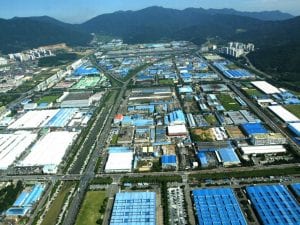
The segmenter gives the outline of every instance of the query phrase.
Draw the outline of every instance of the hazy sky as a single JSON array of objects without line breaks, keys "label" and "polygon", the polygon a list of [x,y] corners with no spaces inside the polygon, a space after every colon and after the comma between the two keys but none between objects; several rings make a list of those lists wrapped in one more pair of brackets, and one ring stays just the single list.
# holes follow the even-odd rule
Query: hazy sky
[{"label": "hazy sky", "polygon": [[11,18],[15,16],[25,17],[26,16],[36,16],[47,15],[68,22],[78,23],[85,21],[93,17],[104,13],[108,13],[121,10],[136,10],[155,5],[171,8],[182,9],[189,7],[218,8],[233,8],[238,10],[247,11],[279,10],[296,15],[300,15],[300,0],[0,0],[0,18]]}]

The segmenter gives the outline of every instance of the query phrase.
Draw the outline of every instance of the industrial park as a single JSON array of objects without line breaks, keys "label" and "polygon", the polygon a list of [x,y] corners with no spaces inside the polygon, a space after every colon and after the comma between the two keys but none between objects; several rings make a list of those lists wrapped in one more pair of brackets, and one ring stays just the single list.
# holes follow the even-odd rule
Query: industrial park
[{"label": "industrial park", "polygon": [[[44,47],[4,56],[0,66],[1,90],[4,96],[0,103],[0,224],[56,225],[107,224],[183,225],[194,224],[263,224],[300,224],[300,172],[299,168],[300,142],[300,94],[276,85],[245,65],[237,63],[236,58],[255,50],[255,45],[231,42],[224,46],[200,47],[188,41],[177,41],[128,45],[119,38],[101,42],[96,35],[90,48],[69,49],[64,44]],[[79,56],[65,64],[41,66],[40,62],[50,57],[57,57],[61,51]]]}]

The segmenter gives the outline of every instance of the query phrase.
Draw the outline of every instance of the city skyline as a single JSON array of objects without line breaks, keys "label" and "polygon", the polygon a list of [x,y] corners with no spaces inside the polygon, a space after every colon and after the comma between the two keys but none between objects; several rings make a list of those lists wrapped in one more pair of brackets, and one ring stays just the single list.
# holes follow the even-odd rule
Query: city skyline
[{"label": "city skyline", "polygon": [[80,0],[67,0],[63,1],[55,0],[44,0],[46,1],[30,0],[26,1],[26,5],[23,0],[15,0],[11,1],[7,0],[3,0],[0,12],[0,18],[9,19],[15,17],[42,16],[47,15],[65,22],[74,23],[82,23],[96,16],[107,13],[123,10],[137,10],[152,6],[160,6],[168,8],[181,9],[192,7],[197,8],[201,7],[206,9],[211,8],[221,9],[222,8],[232,8],[239,11],[263,11],[278,10],[289,13],[296,16],[300,14],[300,2],[296,0],[288,0],[284,1],[274,0],[244,0],[243,2],[236,0],[229,0],[225,1],[217,0],[168,0],[161,1],[155,0],[150,1],[144,0],[116,0],[108,2],[101,0],[88,0],[84,1]]}]

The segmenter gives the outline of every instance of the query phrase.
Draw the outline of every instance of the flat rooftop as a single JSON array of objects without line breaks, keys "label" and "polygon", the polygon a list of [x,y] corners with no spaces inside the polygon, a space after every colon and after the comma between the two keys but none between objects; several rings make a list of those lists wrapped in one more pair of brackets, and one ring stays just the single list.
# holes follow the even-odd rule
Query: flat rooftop
[{"label": "flat rooftop", "polygon": [[268,185],[254,186],[250,186],[246,188],[247,193],[254,207],[258,214],[263,225],[280,225],[284,224],[295,225],[300,225],[300,205],[291,194],[290,194],[285,186],[279,184],[277,185]]},{"label": "flat rooftop", "polygon": [[130,225],[128,224],[137,225],[156,225],[156,192],[124,192],[122,193],[117,193],[115,199],[110,222],[110,225]]},{"label": "flat rooftop", "polygon": [[199,225],[216,224],[228,224],[245,225],[247,224],[238,202],[232,189],[230,188],[215,188],[213,189],[199,189],[193,190],[192,194],[193,194],[196,213],[198,220]]}]

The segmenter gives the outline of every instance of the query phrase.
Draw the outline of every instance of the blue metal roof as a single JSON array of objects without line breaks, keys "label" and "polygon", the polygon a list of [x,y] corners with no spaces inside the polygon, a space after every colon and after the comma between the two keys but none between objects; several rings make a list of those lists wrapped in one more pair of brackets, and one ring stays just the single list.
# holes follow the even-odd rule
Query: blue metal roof
[{"label": "blue metal roof", "polygon": [[109,147],[108,150],[109,154],[114,153],[120,153],[127,152],[131,152],[131,149],[128,147]]},{"label": "blue metal roof", "polygon": [[82,66],[80,67],[74,71],[74,75],[77,76],[82,76],[94,74],[98,74],[99,72],[96,68],[84,66]]},{"label": "blue metal roof", "polygon": [[164,164],[176,164],[176,155],[163,155],[161,159],[163,165]]},{"label": "blue metal roof", "polygon": [[185,123],[185,118],[184,114],[182,110],[178,110],[174,111],[168,114],[170,115],[168,115],[170,123],[176,122],[180,122]]},{"label": "blue metal roof", "polygon": [[16,200],[11,208],[6,211],[6,215],[11,215],[16,216],[21,215],[19,216],[24,216],[27,212],[40,197],[41,196],[43,191],[44,191],[44,186],[43,186],[40,184],[36,184],[31,190],[30,192],[26,191],[23,191]]},{"label": "blue metal roof", "polygon": [[218,153],[219,153],[222,160],[222,162],[240,162],[239,158],[238,157],[233,148],[229,147],[228,148],[224,148],[218,149]]},{"label": "blue metal roof", "polygon": [[194,204],[195,204],[197,219],[198,217],[198,223],[201,225],[215,224],[222,225],[224,224],[245,225],[247,224],[240,207],[238,202],[231,188],[217,188],[215,189],[201,189],[193,190]]},{"label": "blue metal roof", "polygon": [[300,183],[294,183],[296,184],[291,184],[291,187],[297,196],[298,197],[300,197]]},{"label": "blue metal roof", "polygon": [[241,125],[242,130],[244,131],[247,136],[249,136],[255,134],[264,134],[268,133],[267,129],[260,123],[246,123]]},{"label": "blue metal roof", "polygon": [[260,219],[264,225],[300,225],[300,206],[288,191],[286,187],[282,185],[278,184],[279,185],[270,185],[254,186],[250,186],[246,188],[247,192],[254,207],[259,215]]},{"label": "blue metal roof", "polygon": [[111,220],[110,221],[110,225],[156,225],[156,192],[125,192],[123,193],[117,193],[116,196],[112,212]]},{"label": "blue metal roof", "polygon": [[198,158],[201,164],[201,166],[205,166],[208,165],[207,158],[205,152],[198,152],[197,154],[197,158]]},{"label": "blue metal roof", "polygon": [[76,108],[62,108],[49,120],[45,126],[48,127],[65,127],[71,119],[78,109]]}]

